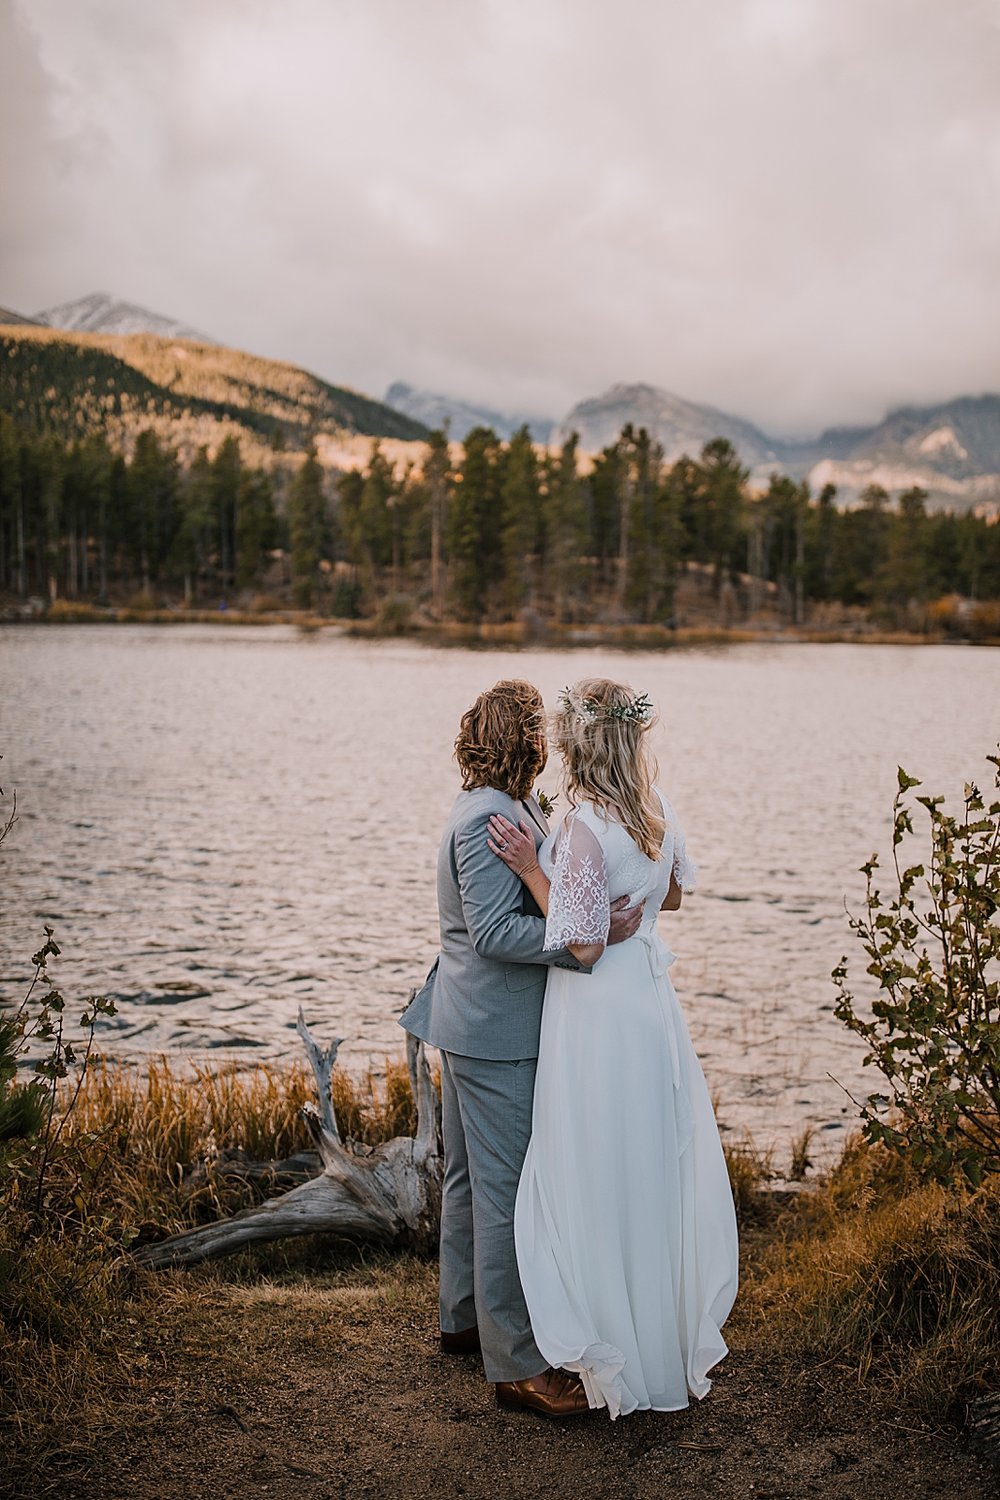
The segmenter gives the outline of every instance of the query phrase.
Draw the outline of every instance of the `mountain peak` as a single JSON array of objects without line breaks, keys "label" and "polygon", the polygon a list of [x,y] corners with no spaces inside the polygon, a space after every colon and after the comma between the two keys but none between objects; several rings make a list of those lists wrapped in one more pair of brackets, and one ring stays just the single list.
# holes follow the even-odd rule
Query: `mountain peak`
[{"label": "mountain peak", "polygon": [[0,325],[7,326],[42,326],[39,320],[30,318],[9,308],[0,306]]},{"label": "mountain peak", "polygon": [[507,413],[467,401],[414,387],[398,379],[390,385],[383,398],[385,404],[433,429],[442,429],[447,422],[450,439],[461,442],[469,432],[477,427],[489,427],[502,439],[507,440],[523,426],[527,425],[535,442],[547,442],[552,425],[552,420],[518,413]]},{"label": "mountain peak", "polygon": [[67,331],[123,335],[134,333],[151,333],[162,337],[187,340],[208,344],[216,341],[177,320],[132,303],[115,298],[105,292],[94,292],[82,298],[47,309],[35,315],[37,322]]},{"label": "mountain peak", "polygon": [[750,423],[712,408],[685,400],[659,387],[647,383],[627,384],[618,382],[601,395],[580,402],[568,413],[552,436],[552,442],[564,441],[570,432],[577,431],[583,450],[596,451],[614,443],[624,423],[645,428],[663,446],[666,462],[673,462],[685,452],[694,458],[706,442],[718,437],[727,438],[751,467],[776,463],[779,450],[774,441]]}]

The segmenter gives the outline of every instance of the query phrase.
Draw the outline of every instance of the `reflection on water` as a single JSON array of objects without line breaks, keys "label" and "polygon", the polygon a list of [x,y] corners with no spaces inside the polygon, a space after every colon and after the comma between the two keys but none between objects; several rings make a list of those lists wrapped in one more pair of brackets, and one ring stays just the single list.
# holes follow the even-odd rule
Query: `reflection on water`
[{"label": "reflection on water", "polygon": [[[401,1045],[395,1017],[437,948],[434,869],[437,840],[458,784],[450,750],[461,712],[480,688],[507,674],[531,678],[551,702],[574,677],[606,672],[649,692],[663,713],[656,737],[664,786],[679,811],[702,875],[699,894],[660,921],[679,960],[672,973],[723,1119],[780,1143],[810,1121],[836,1142],[853,1113],[833,1076],[856,1093],[868,1084],[859,1046],[833,1019],[830,969],[850,943],[843,907],[862,891],[857,868],[874,848],[889,848],[889,811],[898,761],[936,790],[956,792],[966,777],[979,776],[1000,732],[1000,653],[935,647],[752,646],[664,653],[462,651],[359,641],[277,627],[0,628],[0,743],[4,787],[17,789],[21,819],[2,850],[0,994],[16,997],[47,921],[65,950],[58,973],[70,995],[99,990],[115,995],[120,1014],[101,1030],[106,1052],[127,1059],[162,1050],[276,1057],[298,1053],[294,1018],[301,1003],[320,1037],[341,1033],[345,1060],[379,1056]],[[556,791],[554,764],[542,784]]]}]

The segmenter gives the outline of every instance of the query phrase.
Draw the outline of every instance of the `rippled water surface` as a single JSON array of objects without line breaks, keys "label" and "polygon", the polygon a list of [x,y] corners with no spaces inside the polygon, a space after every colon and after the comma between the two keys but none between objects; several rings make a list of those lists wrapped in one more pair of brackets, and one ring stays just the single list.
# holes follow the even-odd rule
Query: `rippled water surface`
[{"label": "rippled water surface", "polygon": [[[832,1146],[852,1117],[840,1086],[865,1088],[860,1049],[833,1018],[830,968],[850,945],[843,905],[862,890],[857,868],[874,848],[889,849],[889,812],[898,761],[935,790],[957,793],[1000,738],[1000,653],[957,648],[763,645],[663,653],[463,651],[299,633],[283,627],[0,627],[0,783],[17,790],[20,820],[0,852],[0,992],[15,999],[46,921],[64,948],[58,971],[67,993],[111,992],[120,1012],[101,1034],[105,1052],[131,1060],[159,1051],[277,1057],[298,1053],[293,1023],[300,1003],[320,1037],[342,1034],[345,1060],[377,1057],[401,1045],[394,1017],[436,953],[435,851],[458,784],[450,750],[460,714],[479,690],[505,674],[530,677],[552,704],[561,685],[583,675],[606,672],[649,692],[663,713],[656,737],[664,787],[676,805],[701,870],[700,893],[660,922],[678,957],[673,976],[723,1119],[778,1143],[811,1121]],[[556,791],[554,764],[542,784]]]}]

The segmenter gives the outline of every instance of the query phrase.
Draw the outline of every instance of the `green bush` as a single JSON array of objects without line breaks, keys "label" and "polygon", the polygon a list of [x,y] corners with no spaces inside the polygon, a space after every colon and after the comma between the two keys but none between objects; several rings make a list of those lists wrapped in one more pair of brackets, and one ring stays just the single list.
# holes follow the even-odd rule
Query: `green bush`
[{"label": "green bush", "polygon": [[[916,796],[927,818],[928,861],[907,862],[908,841],[915,838],[909,795],[921,783],[900,768],[893,808],[893,873],[886,897],[875,884],[876,854],[862,868],[867,880],[865,914],[849,920],[868,958],[867,972],[879,982],[869,1018],[860,1012],[847,983],[847,957],[832,971],[839,993],[835,1009],[839,1019],[869,1045],[864,1065],[875,1065],[887,1081],[888,1091],[871,1093],[861,1107],[865,1136],[904,1155],[921,1176],[947,1182],[963,1177],[976,1186],[1000,1164],[1000,800],[986,801],[976,785],[966,784],[961,815],[948,815],[942,796]],[[995,789],[1000,789],[1000,756],[989,756]]]}]

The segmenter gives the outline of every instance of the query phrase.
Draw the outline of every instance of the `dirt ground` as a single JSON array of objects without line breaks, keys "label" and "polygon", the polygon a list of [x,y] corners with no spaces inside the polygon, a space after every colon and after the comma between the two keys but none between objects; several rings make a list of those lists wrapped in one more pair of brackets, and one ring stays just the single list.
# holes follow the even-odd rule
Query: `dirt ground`
[{"label": "dirt ground", "polygon": [[361,1500],[578,1496],[624,1500],[691,1496],[703,1500],[788,1500],[817,1496],[837,1500],[992,1500],[1000,1491],[1000,1476],[962,1449],[953,1431],[932,1432],[874,1404],[873,1397],[828,1364],[803,1372],[743,1331],[737,1315],[728,1330],[732,1351],[706,1401],[678,1414],[637,1413],[612,1424],[604,1412],[555,1423],[529,1414],[500,1412],[477,1360],[441,1356],[437,1345],[436,1268],[411,1259],[381,1259],[344,1268],[228,1283],[214,1271],[164,1276],[155,1326],[136,1326],[134,1349],[120,1351],[133,1371],[130,1394],[111,1423],[96,1423],[16,1493],[80,1500],[254,1500]]}]

